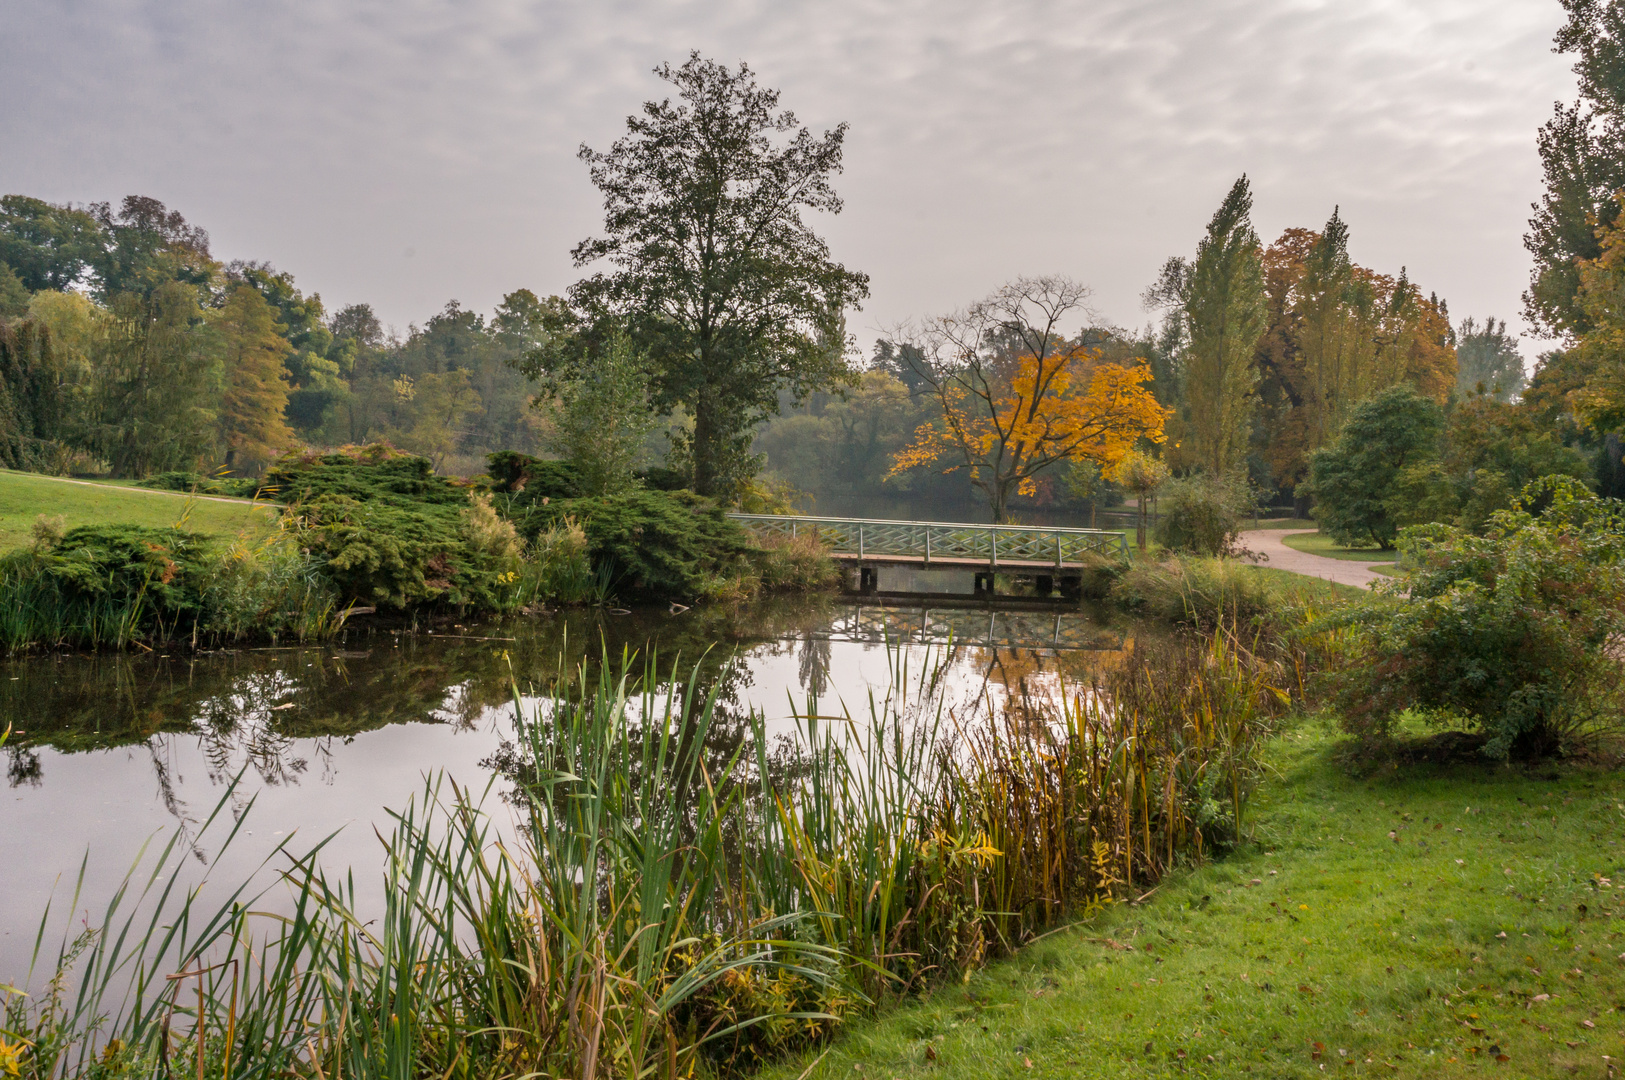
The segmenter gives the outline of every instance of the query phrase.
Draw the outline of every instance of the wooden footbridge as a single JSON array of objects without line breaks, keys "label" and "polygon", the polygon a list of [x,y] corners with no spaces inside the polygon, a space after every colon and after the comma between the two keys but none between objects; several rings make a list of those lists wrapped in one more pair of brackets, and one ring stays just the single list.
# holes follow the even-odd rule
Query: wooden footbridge
[{"label": "wooden footbridge", "polygon": [[857,566],[861,591],[874,591],[878,566],[976,570],[978,593],[992,593],[995,573],[1029,574],[1037,578],[1042,592],[1045,579],[1059,580],[1064,592],[1081,579],[1085,567],[1103,558],[1116,561],[1128,559],[1128,544],[1123,534],[1104,530],[736,513],[728,516],[759,535],[796,536],[812,534],[829,547],[833,559]]}]

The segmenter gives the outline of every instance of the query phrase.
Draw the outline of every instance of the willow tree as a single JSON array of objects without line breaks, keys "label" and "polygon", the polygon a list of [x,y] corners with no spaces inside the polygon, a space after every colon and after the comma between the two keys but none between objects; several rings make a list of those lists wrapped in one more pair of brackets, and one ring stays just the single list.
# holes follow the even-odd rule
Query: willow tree
[{"label": "willow tree", "polygon": [[1189,332],[1184,381],[1187,411],[1185,456],[1218,478],[1242,464],[1248,449],[1258,372],[1253,357],[1268,325],[1260,256],[1262,247],[1250,222],[1251,196],[1246,175],[1237,180],[1209,225],[1190,270],[1183,309]]},{"label": "willow tree", "polygon": [[61,364],[55,352],[49,327],[40,318],[0,319],[0,465],[15,470],[50,471],[58,467],[65,456],[63,442],[66,409]]},{"label": "willow tree", "polygon": [[607,261],[610,269],[577,283],[570,298],[589,321],[606,315],[625,328],[636,352],[648,359],[653,406],[665,412],[681,406],[694,417],[687,448],[695,491],[728,498],[754,469],[749,447],[756,423],[777,412],[783,391],[796,398],[852,380],[846,361],[845,312],[868,296],[868,278],[837,263],[803,216],[809,212],[837,213],[843,208],[830,179],[840,171],[846,124],[816,136],[778,105],[779,92],[759,86],[744,63],[735,71],[693,53],[681,67],[662,65],[655,73],[675,88],[680,101],[647,102],[608,151],[579,150],[605,203],[604,235],[582,241],[572,253],[578,267]]},{"label": "willow tree", "polygon": [[889,337],[908,344],[908,359],[937,406],[938,416],[918,428],[911,444],[896,454],[888,478],[917,467],[946,462],[943,473],[963,473],[987,499],[994,523],[1007,522],[1010,497],[1034,493],[1038,474],[1063,461],[1092,461],[1104,468],[1113,467],[1141,438],[1161,442],[1167,413],[1148,389],[1152,371],[1144,361],[1104,362],[1100,350],[1061,334],[1062,323],[1086,313],[1087,288],[1059,276],[1014,281],[967,309],[893,332]]}]

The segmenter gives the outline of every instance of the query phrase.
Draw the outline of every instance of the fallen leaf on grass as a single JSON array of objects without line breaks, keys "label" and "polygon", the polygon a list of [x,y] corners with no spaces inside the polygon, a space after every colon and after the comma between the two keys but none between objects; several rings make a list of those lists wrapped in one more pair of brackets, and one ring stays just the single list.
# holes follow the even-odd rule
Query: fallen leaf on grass
[{"label": "fallen leaf on grass", "polygon": [[935,1061],[938,1059],[938,1055],[933,1046],[928,1045],[925,1050],[925,1058],[929,1061]]}]

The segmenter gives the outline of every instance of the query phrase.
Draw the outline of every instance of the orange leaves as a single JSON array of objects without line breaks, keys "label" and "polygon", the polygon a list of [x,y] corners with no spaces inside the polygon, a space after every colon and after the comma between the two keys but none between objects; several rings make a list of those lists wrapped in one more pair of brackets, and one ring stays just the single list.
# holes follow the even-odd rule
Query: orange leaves
[{"label": "orange leaves", "polygon": [[999,378],[990,366],[974,375],[944,383],[938,396],[942,417],[917,429],[913,443],[895,455],[889,477],[951,455],[949,470],[967,468],[1005,482],[1018,493],[1032,492],[1035,472],[1064,459],[1090,459],[1109,469],[1142,437],[1161,442],[1167,410],[1158,404],[1147,386],[1152,377],[1148,364],[1099,363],[1097,351],[1079,346],[1054,352],[1042,359],[1030,354],[1019,356],[1007,378]]}]

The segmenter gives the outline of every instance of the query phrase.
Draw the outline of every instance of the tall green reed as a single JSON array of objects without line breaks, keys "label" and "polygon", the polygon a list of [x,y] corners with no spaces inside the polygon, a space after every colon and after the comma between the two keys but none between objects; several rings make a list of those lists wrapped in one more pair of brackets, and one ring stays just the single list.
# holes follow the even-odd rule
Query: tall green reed
[{"label": "tall green reed", "polygon": [[[700,1067],[727,1072],[826,1033],[854,1009],[972,968],[1057,924],[1150,889],[1162,873],[1240,837],[1247,798],[1261,774],[1256,751],[1282,701],[1272,667],[1232,637],[1216,635],[1137,650],[1120,670],[1044,709],[988,702],[978,715],[948,711],[940,667],[895,650],[890,683],[857,715],[809,700],[778,738],[758,713],[743,740],[717,737],[718,704],[693,673],[607,656],[549,697],[514,697],[513,830],[502,831],[486,808],[494,797],[434,777],[381,834],[385,869],[376,889],[322,871],[320,844],[297,856],[284,844],[275,888],[221,885],[219,894],[187,885],[188,844],[175,836],[133,869],[96,923],[68,933],[42,970],[55,973],[31,998],[8,991],[0,1057],[30,1080],[75,1076],[313,1077],[317,1080],[676,1076]],[[231,791],[203,830],[225,830],[228,849],[244,821],[222,813]]]}]

